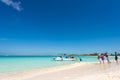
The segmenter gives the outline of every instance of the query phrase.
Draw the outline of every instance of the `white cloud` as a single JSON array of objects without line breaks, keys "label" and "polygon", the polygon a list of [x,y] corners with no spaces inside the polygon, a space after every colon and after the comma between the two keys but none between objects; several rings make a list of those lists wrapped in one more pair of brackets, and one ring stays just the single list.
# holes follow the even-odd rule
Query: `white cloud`
[{"label": "white cloud", "polygon": [[1,0],[2,2],[9,6],[11,6],[18,11],[21,11],[22,10],[21,5],[20,7],[21,2],[15,2],[12,0]]}]

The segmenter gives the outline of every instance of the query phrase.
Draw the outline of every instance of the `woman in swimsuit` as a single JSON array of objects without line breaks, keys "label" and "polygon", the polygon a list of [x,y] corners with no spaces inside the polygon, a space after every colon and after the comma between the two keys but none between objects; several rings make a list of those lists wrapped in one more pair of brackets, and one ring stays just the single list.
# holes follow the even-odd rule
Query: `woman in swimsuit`
[{"label": "woman in swimsuit", "polygon": [[104,59],[105,61],[104,55],[105,54],[101,54],[101,59],[104,65]]}]

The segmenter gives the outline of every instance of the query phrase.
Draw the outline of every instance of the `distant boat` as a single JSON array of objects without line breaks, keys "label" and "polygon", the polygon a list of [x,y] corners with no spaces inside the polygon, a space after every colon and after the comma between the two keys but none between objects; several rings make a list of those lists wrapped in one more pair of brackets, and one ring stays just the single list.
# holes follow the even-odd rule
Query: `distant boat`
[{"label": "distant boat", "polygon": [[75,61],[75,58],[73,57],[68,57],[58,56],[60,57],[53,58],[53,60],[58,61]]}]

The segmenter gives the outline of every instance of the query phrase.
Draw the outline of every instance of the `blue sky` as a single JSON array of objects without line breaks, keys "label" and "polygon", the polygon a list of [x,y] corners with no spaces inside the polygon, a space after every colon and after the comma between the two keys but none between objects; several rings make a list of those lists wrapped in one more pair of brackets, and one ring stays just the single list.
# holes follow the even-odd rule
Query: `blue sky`
[{"label": "blue sky", "polygon": [[119,6],[120,1],[118,0],[0,0],[0,54],[3,55],[35,55],[48,54],[69,53],[92,53],[97,52],[101,53],[106,51],[110,53],[114,52],[115,51],[120,52],[120,42],[119,44],[120,38],[120,4]]}]

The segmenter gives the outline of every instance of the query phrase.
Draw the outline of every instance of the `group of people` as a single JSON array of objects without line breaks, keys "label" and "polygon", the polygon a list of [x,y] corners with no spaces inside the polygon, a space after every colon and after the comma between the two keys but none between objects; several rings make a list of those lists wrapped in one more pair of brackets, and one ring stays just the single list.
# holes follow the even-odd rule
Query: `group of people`
[{"label": "group of people", "polygon": [[[98,60],[100,63],[101,65],[101,63],[104,64],[105,58],[106,57],[107,62],[110,63],[112,62],[109,60],[109,58],[108,53],[103,54],[102,52],[102,54],[98,54]],[[114,56],[116,63],[118,63],[118,56],[116,51]]]}]

